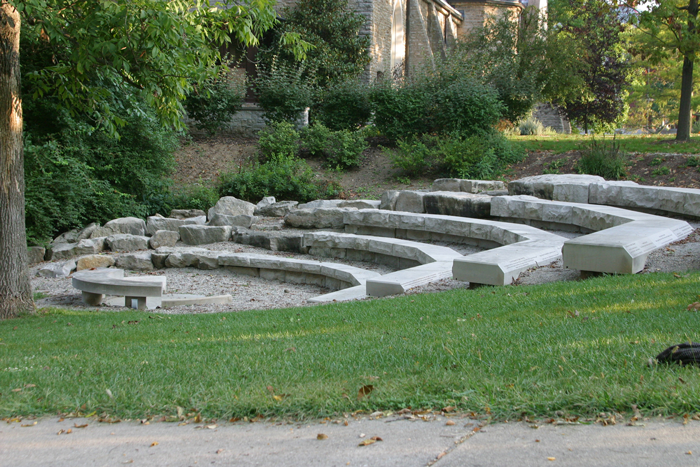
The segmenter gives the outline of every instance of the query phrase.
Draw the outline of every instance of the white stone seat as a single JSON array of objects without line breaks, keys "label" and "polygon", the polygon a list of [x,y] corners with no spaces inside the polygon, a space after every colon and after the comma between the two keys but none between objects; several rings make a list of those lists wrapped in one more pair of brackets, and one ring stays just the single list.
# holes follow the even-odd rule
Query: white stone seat
[{"label": "white stone seat", "polygon": [[524,271],[530,268],[547,264],[561,258],[561,251],[565,238],[530,226],[490,220],[448,216],[390,211],[361,210],[344,214],[345,226],[358,226],[380,230],[385,235],[390,235],[392,228],[395,235],[436,240],[464,241],[494,247],[488,250],[465,256],[460,255],[453,258],[452,274],[455,279],[477,284],[496,285],[508,285]]},{"label": "white stone seat", "polygon": [[564,267],[584,271],[614,273],[637,273],[643,269],[648,255],[651,251],[687,237],[692,231],[692,227],[685,221],[607,206],[544,200],[530,196],[496,196],[492,201],[492,216],[555,224],[569,224],[594,233],[565,241],[562,252]]},{"label": "white stone seat", "polygon": [[143,310],[147,308],[152,309],[161,305],[161,299],[166,287],[166,276],[134,277],[124,278],[124,270],[109,268],[99,268],[95,270],[85,270],[74,273],[72,279],[72,286],[82,291],[83,300],[86,304],[94,306],[101,304],[105,295],[125,296],[125,306],[132,307],[133,301],[137,302],[136,308]]}]

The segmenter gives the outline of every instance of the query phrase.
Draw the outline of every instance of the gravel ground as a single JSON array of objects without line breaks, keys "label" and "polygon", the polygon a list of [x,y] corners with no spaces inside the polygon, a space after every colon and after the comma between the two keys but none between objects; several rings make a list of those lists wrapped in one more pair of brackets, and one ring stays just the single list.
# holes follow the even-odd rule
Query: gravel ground
[{"label": "gravel ground", "polygon": [[[231,294],[234,298],[233,303],[225,305],[207,305],[183,306],[157,310],[158,313],[171,314],[229,312],[258,309],[284,308],[311,305],[306,301],[312,297],[328,293],[328,289],[317,286],[286,283],[238,274],[222,269],[205,271],[192,268],[177,269],[169,268],[148,273],[127,271],[126,275],[163,275],[167,277],[167,294],[185,294],[212,295]],[[700,269],[700,222],[690,222],[695,231],[686,239],[651,253],[643,273],[660,272],[681,272]],[[37,307],[51,307],[92,308],[83,304],[80,292],[72,287],[70,278],[55,279],[35,276],[41,264],[31,268],[33,290],[42,298],[36,299]],[[229,242],[201,246],[212,250],[267,254],[302,259],[320,260],[326,262],[340,262],[386,274],[395,270],[381,264],[341,260],[332,258],[318,258],[308,255],[286,252],[277,252]],[[524,286],[549,282],[579,280],[580,272],[562,268],[561,260],[553,264],[523,272],[516,285]],[[431,293],[469,287],[467,283],[450,278],[424,286],[413,289],[409,293]],[[477,252],[478,248],[462,244],[440,244],[454,249],[465,256]],[[104,305],[98,308],[105,311],[121,311],[122,307]],[[578,235],[568,232],[554,232],[570,239]]]}]

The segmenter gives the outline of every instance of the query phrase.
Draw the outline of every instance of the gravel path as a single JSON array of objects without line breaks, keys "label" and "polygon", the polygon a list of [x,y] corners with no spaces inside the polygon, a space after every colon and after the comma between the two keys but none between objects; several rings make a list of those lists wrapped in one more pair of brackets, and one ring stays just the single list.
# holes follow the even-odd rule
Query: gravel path
[{"label": "gravel path", "polygon": [[[167,294],[187,294],[210,295],[231,294],[234,298],[233,303],[225,305],[202,305],[173,307],[156,311],[166,314],[232,312],[237,311],[309,306],[307,299],[330,292],[320,286],[287,283],[238,274],[222,269],[204,271],[193,268],[176,269],[170,268],[147,273],[127,271],[126,275],[163,275],[167,277]],[[700,229],[700,222],[689,222],[695,230],[687,239],[650,253],[644,273],[657,272],[682,272],[690,270],[700,270]],[[40,264],[31,269],[33,290],[40,295],[36,302],[38,307],[52,307],[91,308],[82,303],[80,292],[72,287],[70,277],[57,279],[35,276]],[[230,242],[199,246],[213,250],[277,255],[292,258],[318,260],[326,262],[339,262],[385,274],[395,270],[382,264],[341,260],[333,258],[320,258],[291,252],[276,252]],[[517,285],[531,285],[557,281],[579,280],[579,271],[564,269],[560,260],[550,265],[530,270],[520,275]],[[424,286],[413,289],[409,293],[430,293],[469,287],[467,283],[450,278]],[[467,244],[439,244],[452,248],[465,256],[480,250]],[[98,308],[105,311],[119,311],[125,308],[104,305]],[[570,239],[579,235],[567,232],[554,232]]]}]

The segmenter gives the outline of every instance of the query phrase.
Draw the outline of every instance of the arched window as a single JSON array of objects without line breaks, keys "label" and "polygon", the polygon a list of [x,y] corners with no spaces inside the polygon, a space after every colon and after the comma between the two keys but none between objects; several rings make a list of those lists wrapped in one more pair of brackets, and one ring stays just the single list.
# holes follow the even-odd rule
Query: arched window
[{"label": "arched window", "polygon": [[391,38],[391,69],[393,73],[397,67],[402,66],[405,59],[406,44],[405,27],[405,5],[403,0],[394,0],[393,4]]}]

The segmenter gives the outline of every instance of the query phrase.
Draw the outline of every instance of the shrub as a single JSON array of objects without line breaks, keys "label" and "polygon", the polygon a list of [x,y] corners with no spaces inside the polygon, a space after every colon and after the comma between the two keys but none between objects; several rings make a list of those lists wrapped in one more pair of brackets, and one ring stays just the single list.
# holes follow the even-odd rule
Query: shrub
[{"label": "shrub", "polygon": [[494,88],[485,85],[467,76],[459,75],[445,78],[441,77],[431,78],[426,85],[432,90],[433,107],[431,109],[430,121],[432,125],[431,131],[443,134],[457,132],[469,135],[487,131],[497,125],[505,108],[499,99],[498,94]]},{"label": "shrub", "polygon": [[263,160],[267,160],[275,156],[291,157],[297,154],[299,147],[299,134],[291,123],[285,122],[271,122],[264,129],[259,132],[259,140],[258,145],[261,156]]},{"label": "shrub", "polygon": [[390,81],[386,80],[376,84],[370,91],[370,98],[372,109],[374,113],[374,124],[382,134],[393,140],[430,133],[432,127],[429,117],[432,97],[426,86],[419,82],[411,83],[395,84]]},{"label": "shrub", "polygon": [[520,136],[521,135],[542,135],[545,130],[544,125],[537,119],[531,116],[525,120],[521,121],[518,126]]},{"label": "shrub", "polygon": [[256,202],[266,196],[273,196],[281,200],[295,200],[303,202],[321,198],[335,197],[339,192],[338,185],[317,180],[311,167],[304,161],[293,156],[274,155],[266,163],[257,163],[249,167],[243,168],[237,173],[229,173],[222,175],[219,190],[220,196],[233,196],[247,201]]},{"label": "shrub", "polygon": [[363,132],[352,132],[347,130],[333,131],[320,124],[314,124],[302,131],[302,144],[312,156],[321,156],[325,158],[326,166],[334,169],[341,170],[359,166],[363,152],[368,146],[365,138]]},{"label": "shrub", "polygon": [[466,76],[453,75],[447,76],[436,73],[425,72],[413,80],[397,84],[385,81],[375,85],[370,94],[370,98],[374,112],[374,123],[383,134],[393,140],[430,133],[445,134],[456,132],[469,135],[490,130],[499,122],[504,107],[494,89]]},{"label": "shrub", "polygon": [[342,83],[334,85],[321,92],[319,98],[319,102],[313,107],[312,118],[333,130],[356,130],[366,124],[371,118],[371,108],[367,86],[358,80],[349,80]]},{"label": "shrub", "polygon": [[202,86],[193,90],[184,101],[183,105],[189,117],[196,121],[195,127],[213,134],[227,124],[235,113],[240,107],[246,92],[245,79],[230,72],[222,73],[214,79],[209,80]]},{"label": "shrub", "polygon": [[274,122],[284,121],[294,123],[298,121],[302,112],[312,104],[314,93],[314,89],[308,78],[304,77],[305,65],[288,65],[281,62],[273,61],[268,69],[258,68],[258,76],[255,81],[255,88],[259,104],[265,111],[265,119]]},{"label": "shrub", "polygon": [[525,153],[521,147],[509,141],[498,132],[492,131],[485,133],[470,135],[456,133],[449,135],[426,135],[397,141],[398,149],[392,156],[392,161],[396,167],[403,169],[408,175],[415,176],[427,173],[435,173],[462,178],[479,179],[493,179],[501,175],[506,166],[523,159]]},{"label": "shrub", "polygon": [[620,145],[614,138],[611,140],[593,140],[581,151],[582,155],[578,162],[576,167],[579,172],[583,174],[597,175],[609,180],[618,180],[627,176],[627,169],[628,155],[620,149]]},{"label": "shrub", "polygon": [[171,209],[199,209],[206,212],[210,208],[215,205],[219,198],[217,188],[198,183],[176,189],[172,189],[164,182],[160,189],[155,190],[145,196],[143,202],[146,206],[149,216],[158,213],[165,216],[169,215]]}]

